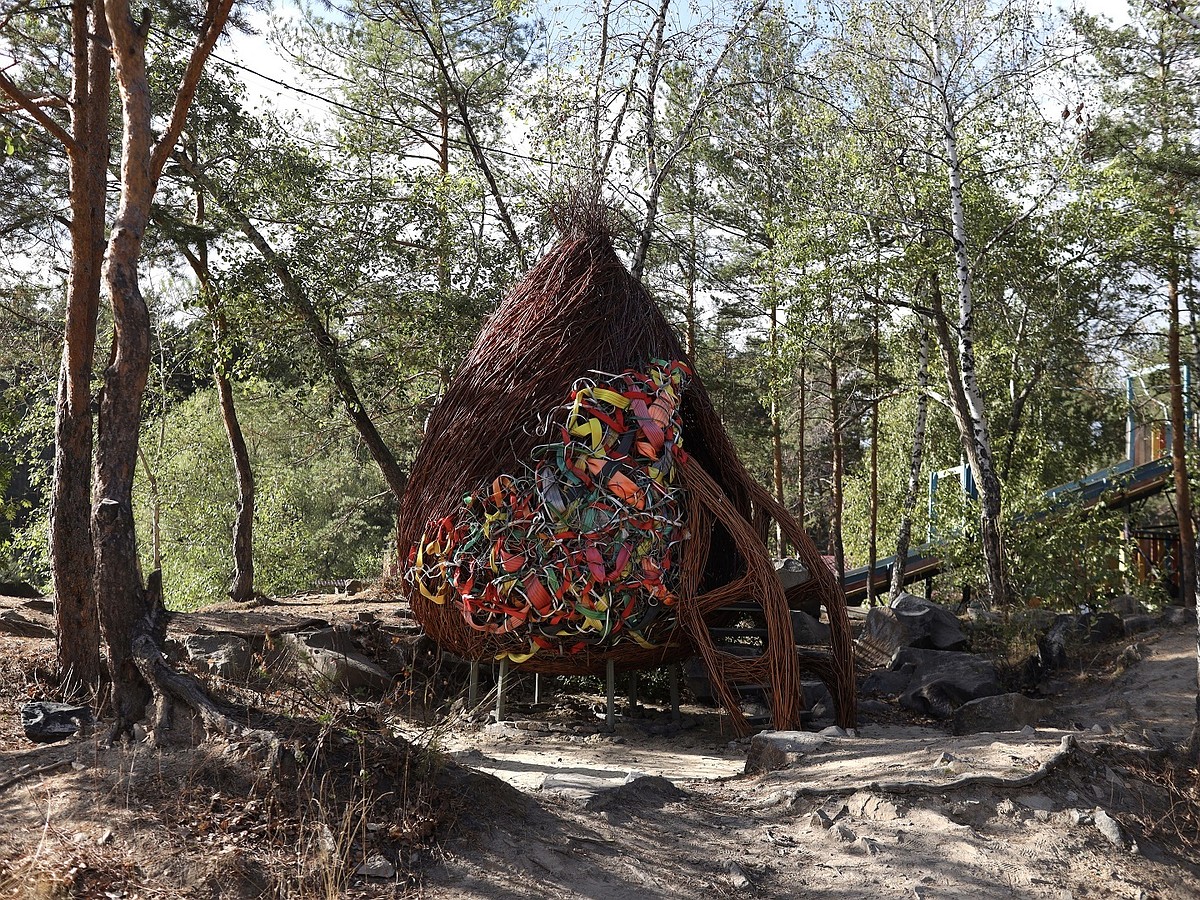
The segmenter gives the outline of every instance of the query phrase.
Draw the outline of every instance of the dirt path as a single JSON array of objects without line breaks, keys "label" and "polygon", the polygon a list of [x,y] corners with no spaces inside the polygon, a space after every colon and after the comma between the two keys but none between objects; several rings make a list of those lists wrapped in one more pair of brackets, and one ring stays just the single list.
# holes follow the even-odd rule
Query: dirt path
[{"label": "dirt path", "polygon": [[[1065,676],[1047,685],[1055,708],[1047,727],[1020,733],[955,736],[917,724],[866,721],[855,736],[830,736],[787,770],[744,776],[748,742],[731,740],[714,710],[685,705],[680,723],[654,705],[603,734],[595,699],[567,697],[510,722],[488,725],[453,718],[423,729],[391,708],[294,694],[284,699],[316,729],[331,714],[326,744],[344,747],[344,769],[371,786],[314,795],[289,812],[261,776],[254,748],[236,740],[155,752],[141,745],[104,749],[96,738],[37,748],[25,742],[11,715],[0,724],[0,790],[0,897],[284,897],[577,898],[811,897],[832,898],[1200,898],[1197,863],[1170,854],[1181,845],[1148,833],[1155,790],[1146,780],[1147,761],[1188,735],[1194,706],[1195,636],[1188,628],[1139,635],[1134,651],[1112,646],[1082,674]],[[418,744],[440,750],[426,828],[389,811],[400,799],[379,773],[403,769],[403,760],[368,761],[353,737],[368,713]],[[395,616],[386,604],[357,599],[315,598],[254,611],[216,610],[180,619],[175,627],[195,631],[286,629],[303,620],[358,623]],[[54,648],[51,639],[0,637],[0,683],[7,708],[38,694]],[[1056,757],[1066,735],[1076,744],[1045,777],[1023,788],[961,785],[971,775],[1021,779]],[[389,857],[402,874],[384,879],[355,874],[369,847],[414,847]],[[275,689],[258,697],[282,707]],[[876,785],[911,782],[901,793]]]}]

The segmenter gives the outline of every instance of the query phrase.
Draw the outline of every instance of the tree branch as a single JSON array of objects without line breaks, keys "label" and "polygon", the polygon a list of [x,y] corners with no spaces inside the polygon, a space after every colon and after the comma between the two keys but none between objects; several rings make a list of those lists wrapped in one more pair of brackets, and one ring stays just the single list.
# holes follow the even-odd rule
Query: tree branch
[{"label": "tree branch", "polygon": [[205,65],[225,25],[233,4],[233,0],[209,0],[197,42],[191,54],[177,93],[167,128],[152,150],[150,172],[152,183],[156,183],[183,129]]},{"label": "tree branch", "polygon": [[79,152],[79,146],[63,125],[59,123],[46,113],[39,102],[40,98],[31,98],[26,94],[0,70],[0,90],[14,101],[15,107],[28,114],[61,143],[70,154],[74,155]]}]

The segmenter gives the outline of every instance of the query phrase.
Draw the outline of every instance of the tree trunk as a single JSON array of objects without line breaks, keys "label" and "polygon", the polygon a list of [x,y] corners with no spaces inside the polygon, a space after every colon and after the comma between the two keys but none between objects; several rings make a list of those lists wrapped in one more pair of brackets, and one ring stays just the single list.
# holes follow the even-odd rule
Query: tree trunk
[{"label": "tree trunk", "polygon": [[894,602],[903,589],[905,568],[911,540],[912,522],[921,485],[921,473],[927,425],[928,403],[928,380],[929,334],[927,329],[923,329],[918,363],[917,382],[917,406],[908,482],[902,512],[888,597],[890,602]]},{"label": "tree trunk", "polygon": [[150,168],[152,146],[150,98],[145,53],[147,19],[142,26],[134,23],[127,4],[111,3],[107,11],[122,109],[121,197],[104,264],[104,278],[112,305],[114,333],[112,350],[100,394],[96,473],[96,499],[92,520],[96,560],[96,592],[113,684],[112,702],[117,719],[117,733],[128,731],[143,715],[152,695],[131,654],[136,625],[147,615],[146,594],[138,558],[132,504],[132,493],[139,435],[141,404],[150,366],[150,319],[140,288],[137,267],[154,191]]},{"label": "tree trunk", "polygon": [[871,405],[871,443],[869,457],[869,506],[868,574],[867,579],[867,606],[874,606],[876,593],[875,584],[875,573],[878,550],[878,452],[879,430],[879,401],[878,396],[880,376],[880,363],[879,342],[880,338],[878,301],[874,308],[872,353],[872,365],[873,391],[876,396]]},{"label": "tree trunk", "polygon": [[[958,427],[962,449],[981,489],[984,487],[981,473],[985,468],[990,472],[990,454],[986,454],[978,439],[980,432],[976,429],[960,370],[960,359],[948,326],[940,286],[940,279],[935,271],[931,276],[931,305],[936,334],[946,372],[951,411]],[[981,505],[981,540],[989,586],[994,604],[1006,603],[1009,595],[1003,557],[1003,545],[999,529],[999,496],[994,474],[990,474],[994,489],[992,496],[993,506],[989,504],[988,494],[985,490]]]},{"label": "tree trunk", "polygon": [[162,168],[182,129],[204,65],[224,25],[233,0],[212,0],[206,7],[199,38],[186,67],[169,119],[158,143],[153,143],[151,99],[145,52],[150,23],[150,10],[146,8],[135,23],[127,0],[111,0],[105,6],[122,112],[121,193],[105,256],[103,276],[109,292],[113,318],[113,343],[100,394],[92,533],[96,557],[95,584],[102,632],[108,651],[116,725],[113,736],[130,733],[134,723],[143,717],[152,691],[139,671],[132,650],[134,638],[144,632],[153,605],[161,604],[161,590],[147,593],[139,564],[132,506],[132,492],[140,426],[141,403],[150,366],[150,316],[140,289],[137,267],[154,195]]},{"label": "tree trunk", "polygon": [[73,0],[72,9],[74,60],[71,104],[71,130],[75,145],[69,151],[72,260],[56,411],[54,471],[50,513],[50,562],[54,585],[58,668],[64,683],[85,691],[96,687],[100,677],[99,629],[94,582],[94,557],[91,535],[93,424],[91,378],[94,361],[104,245],[105,205],[109,156],[110,60],[107,47],[108,33],[101,0]]},{"label": "tree trunk", "polygon": [[[1192,517],[1186,453],[1187,423],[1182,375],[1180,337],[1179,268],[1173,257],[1168,270],[1168,296],[1170,311],[1168,338],[1168,357],[1172,456],[1176,511],[1179,537],[1179,559],[1180,599],[1189,608],[1196,606],[1196,593],[1195,536]],[[1172,244],[1174,228],[1172,224]]]},{"label": "tree trunk", "polygon": [[802,349],[801,353],[799,379],[800,385],[798,419],[797,452],[797,490],[798,496],[796,520],[805,528],[806,510],[806,437],[807,415],[807,360],[806,353]]},{"label": "tree trunk", "polygon": [[341,357],[336,340],[330,333],[303,288],[293,277],[291,271],[250,219],[216,183],[186,156],[177,154],[178,161],[199,186],[203,188],[235,223],[271,268],[279,281],[285,297],[305,325],[314,341],[318,355],[334,383],[350,417],[381,472],[397,503],[402,496],[407,484],[407,476],[373,422],[358,394],[350,373]]},{"label": "tree trunk", "polygon": [[[959,303],[956,380],[952,393],[956,399],[955,414],[969,462],[981,495],[981,542],[992,603],[1006,606],[1010,595],[1005,568],[1002,534],[1000,526],[1001,504],[1001,486],[995,471],[986,409],[976,376],[973,327],[974,314],[971,270],[968,249],[968,235],[963,197],[962,168],[958,148],[955,115],[947,92],[935,17],[931,17],[932,45],[930,74],[941,117],[942,140],[951,205],[951,232],[955,255],[955,276]],[[945,355],[949,334],[943,343],[944,327],[937,331]]]},{"label": "tree trunk", "polygon": [[[211,284],[207,238],[200,238],[197,256],[187,255],[197,275],[201,293],[210,317],[214,344],[213,377],[234,468],[238,494],[232,532],[233,570],[227,594],[235,602],[251,602],[254,598],[254,554],[255,479],[247,446],[237,413],[233,389],[225,359],[227,336],[226,320]],[[197,190],[195,224],[202,225],[205,219],[205,193]]]},{"label": "tree trunk", "polygon": [[831,340],[829,363],[830,414],[832,449],[832,506],[831,551],[834,558],[839,586],[844,579],[846,566],[844,550],[843,529],[844,482],[840,400],[838,395],[839,381],[838,362],[836,348],[833,344],[833,314],[831,301],[829,312]]},{"label": "tree trunk", "polygon": [[[255,506],[255,481],[247,447],[237,414],[232,387],[222,361],[219,357],[214,366],[214,380],[216,384],[223,421],[229,444],[236,477],[238,494],[233,531],[233,572],[228,592],[234,602],[248,602],[254,599],[253,528]],[[223,340],[223,318],[218,310],[213,323],[214,339]]]}]

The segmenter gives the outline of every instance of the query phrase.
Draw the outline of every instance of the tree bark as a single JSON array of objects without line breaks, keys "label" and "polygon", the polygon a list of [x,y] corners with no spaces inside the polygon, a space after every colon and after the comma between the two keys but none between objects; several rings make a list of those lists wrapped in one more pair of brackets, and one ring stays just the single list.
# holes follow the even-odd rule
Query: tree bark
[{"label": "tree bark", "polygon": [[94,555],[91,536],[93,425],[91,378],[94,363],[101,274],[105,243],[105,206],[110,144],[108,136],[111,68],[102,0],[73,0],[72,9],[74,60],[70,106],[73,147],[68,148],[70,193],[72,259],[56,410],[54,471],[50,515],[50,562],[54,586],[58,669],[64,682],[85,691],[97,687],[100,675],[99,628],[94,581]]},{"label": "tree bark", "polygon": [[[253,530],[255,506],[255,482],[246,442],[237,414],[232,385],[225,369],[223,360],[219,355],[214,364],[214,379],[217,389],[222,417],[234,466],[238,493],[233,531],[233,571],[228,593],[234,602],[250,602],[255,597],[254,582]],[[213,324],[214,339],[219,349],[224,337],[223,315],[216,309]]]},{"label": "tree bark", "polygon": [[919,494],[928,415],[928,380],[929,334],[927,329],[923,329],[918,361],[917,384],[917,404],[909,476],[901,517],[888,596],[889,603],[894,602],[903,589],[905,568],[911,540],[912,522]]},{"label": "tree bark", "polygon": [[116,726],[112,736],[130,733],[134,723],[143,718],[152,691],[138,670],[132,647],[142,623],[151,617],[149,603],[162,600],[147,594],[138,558],[132,504],[132,493],[141,418],[141,405],[150,365],[150,315],[139,285],[138,262],[158,180],[166,160],[180,134],[204,65],[225,23],[233,0],[210,0],[197,42],[188,62],[165,131],[157,143],[153,140],[151,99],[146,57],[146,40],[150,25],[150,11],[143,10],[140,21],[133,20],[128,0],[110,0],[105,6],[122,112],[121,192],[102,271],[113,311],[113,344],[100,393],[92,533],[96,557],[95,581],[101,628],[108,652]]},{"label": "tree bark", "polygon": [[[254,555],[255,478],[247,446],[238,416],[233,389],[224,352],[227,341],[227,326],[225,316],[212,286],[207,239],[201,238],[194,254],[184,245],[183,252],[196,274],[201,297],[209,315],[214,345],[212,373],[235,474],[238,495],[232,532],[233,570],[227,594],[235,602],[251,602],[254,598]],[[202,225],[205,219],[205,193],[197,189],[195,224]]]},{"label": "tree bark", "polygon": [[880,350],[879,345],[880,337],[878,296],[873,308],[872,367],[873,391],[876,395],[871,405],[871,444],[869,456],[869,500],[870,510],[868,555],[867,598],[868,606],[874,606],[876,597],[875,574],[878,551],[878,463],[879,417]]},{"label": "tree bark", "polygon": [[[695,100],[683,125],[663,154],[659,155],[656,110],[658,81],[661,75],[663,36],[670,0],[662,0],[651,28],[655,32],[654,44],[648,66],[648,84],[645,99],[645,129],[647,172],[649,183],[644,203],[645,209],[630,267],[631,274],[642,280],[656,225],[659,202],[664,181],[678,155],[689,142],[702,114],[713,103],[711,93],[721,68],[729,54],[767,5],[767,0],[758,0],[741,23],[731,29],[721,50],[700,81]],[[628,91],[635,89],[632,80]]]},{"label": "tree bark", "polygon": [[954,366],[956,377],[951,392],[955,400],[955,414],[969,462],[981,495],[981,542],[992,603],[1006,606],[1010,595],[1004,558],[1003,539],[1000,525],[1001,505],[1001,486],[995,470],[986,407],[977,381],[974,351],[974,313],[971,268],[968,247],[969,238],[964,207],[962,169],[957,140],[957,122],[947,91],[935,16],[931,16],[930,76],[939,108],[942,139],[951,205],[951,232],[955,256],[955,277],[958,296],[957,349],[950,342],[943,315],[938,334],[944,356],[948,350],[958,353]]},{"label": "tree bark", "polygon": [[845,561],[843,533],[844,476],[839,389],[839,372],[836,341],[836,323],[834,311],[832,286],[827,288],[827,311],[830,340],[829,352],[830,417],[832,449],[832,506],[831,549],[834,560],[839,587],[844,580],[846,566]]},{"label": "tree bark", "polygon": [[[1180,600],[1189,608],[1196,606],[1195,530],[1193,525],[1186,453],[1187,423],[1182,375],[1180,337],[1179,267],[1173,255],[1168,267],[1168,295],[1170,314],[1168,337],[1168,357],[1172,461],[1176,512],[1179,537],[1179,560]],[[1173,245],[1174,229],[1172,222],[1171,235]]]},{"label": "tree bark", "polygon": [[806,481],[807,477],[806,464],[807,396],[807,353],[802,349],[800,361],[799,384],[797,452],[797,521],[805,528],[806,510]]}]

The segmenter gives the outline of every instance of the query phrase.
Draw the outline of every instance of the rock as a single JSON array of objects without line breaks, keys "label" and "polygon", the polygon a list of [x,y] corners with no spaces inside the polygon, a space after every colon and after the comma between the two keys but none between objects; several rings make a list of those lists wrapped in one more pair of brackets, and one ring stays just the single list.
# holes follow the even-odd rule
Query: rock
[{"label": "rock", "polygon": [[776,575],[785,591],[804,584],[809,580],[810,574],[800,560],[793,558],[784,558],[775,561],[774,566]]},{"label": "rock", "polygon": [[865,717],[872,717],[881,716],[888,713],[892,710],[892,706],[888,703],[881,700],[868,698],[870,699],[859,700],[857,707],[860,721]]},{"label": "rock", "polygon": [[1067,819],[1074,825],[1084,825],[1093,824],[1094,820],[1092,813],[1090,811],[1073,808],[1067,811]]},{"label": "rock", "polygon": [[820,749],[828,743],[827,738],[814,733],[795,731],[766,731],[753,736],[751,740],[744,771],[748,774],[757,774],[787,768],[797,762],[806,754]]},{"label": "rock", "polygon": [[1068,661],[1067,645],[1080,638],[1081,626],[1079,618],[1071,614],[1057,615],[1047,633],[1038,640],[1037,662],[1041,672],[1046,673],[1056,671],[1066,665]]},{"label": "rock", "polygon": [[820,736],[828,738],[843,738],[848,737],[847,731],[839,726],[833,725],[822,729],[819,733]]},{"label": "rock", "polygon": [[1002,624],[1003,618],[1000,614],[994,611],[972,605],[968,607],[966,613],[968,618],[971,623],[977,626],[993,626]]},{"label": "rock", "polygon": [[977,828],[982,827],[991,817],[993,811],[980,800],[962,800],[952,803],[947,809],[947,816],[957,824],[967,825]]},{"label": "rock", "polygon": [[1125,627],[1122,618],[1110,612],[1100,612],[1085,615],[1080,617],[1082,622],[1086,629],[1086,638],[1088,643],[1092,644],[1105,643],[1123,637],[1125,633]]},{"label": "rock", "polygon": [[1123,620],[1124,634],[1131,635],[1147,631],[1153,629],[1157,624],[1157,619],[1153,616],[1142,614],[1124,616]]},{"label": "rock", "polygon": [[776,575],[786,593],[791,591],[792,595],[789,599],[789,605],[794,609],[800,609],[817,620],[821,619],[822,609],[819,592],[793,590],[809,582],[810,574],[800,560],[792,558],[774,560],[774,566]]},{"label": "rock", "polygon": [[387,858],[379,854],[375,854],[360,863],[355,870],[355,874],[367,877],[389,879],[396,876],[396,868]]},{"label": "rock", "polygon": [[1119,824],[1103,808],[1097,807],[1093,813],[1093,819],[1096,829],[1111,843],[1120,849],[1125,849],[1125,839]]},{"label": "rock", "polygon": [[909,674],[888,670],[877,670],[867,675],[862,681],[860,689],[862,693],[892,696],[898,696],[908,685],[910,678]]},{"label": "rock", "polygon": [[382,694],[391,687],[392,677],[383,669],[365,656],[355,651],[349,635],[345,630],[334,628],[323,628],[313,631],[281,635],[280,639],[291,652],[301,669],[310,673],[319,687],[326,689],[338,689],[348,693],[357,691],[372,694]]},{"label": "rock", "polygon": [[857,838],[856,834],[848,827],[839,823],[835,823],[830,829],[830,833],[834,838],[840,842],[850,844],[854,843]]},{"label": "rock", "polygon": [[736,890],[748,890],[754,887],[753,883],[741,865],[735,861],[731,860],[726,862],[724,869],[728,877],[730,885]]},{"label": "rock", "polygon": [[1028,725],[1034,725],[1051,710],[1048,703],[1029,698],[1017,692],[976,698],[961,705],[953,713],[953,734],[962,735],[984,732],[1006,732],[1017,731]]},{"label": "rock", "polygon": [[1145,611],[1136,598],[1128,594],[1116,596],[1109,600],[1108,604],[1108,609],[1117,616],[1124,617],[1136,615]]},{"label": "rock", "polygon": [[[905,617],[910,629],[919,621],[927,636],[929,648],[942,650],[964,650],[968,642],[957,617],[944,607],[932,601],[906,593],[899,595],[890,607]],[[923,646],[915,644],[911,646]]]},{"label": "rock", "polygon": [[249,674],[253,657],[251,647],[247,641],[237,635],[221,634],[190,634],[182,637],[181,642],[190,660],[199,667],[223,679],[231,681],[243,680]]},{"label": "rock", "polygon": [[54,630],[47,626],[27,619],[15,610],[6,610],[0,613],[0,632],[28,638],[54,638]]},{"label": "rock", "polygon": [[0,596],[11,597],[25,599],[36,599],[42,596],[41,592],[27,582],[4,581],[0,583]]},{"label": "rock", "polygon": [[880,845],[874,840],[865,836],[858,838],[855,847],[870,856],[876,856],[880,854],[881,850]]},{"label": "rock", "polygon": [[314,648],[331,650],[343,654],[348,654],[357,652],[352,639],[347,629],[332,626],[280,636],[284,643],[296,647]]},{"label": "rock", "polygon": [[1053,812],[1056,810],[1056,805],[1052,799],[1042,794],[1033,793],[1020,795],[1015,798],[1016,802],[1028,809],[1036,811]]},{"label": "rock", "polygon": [[900,704],[919,713],[944,719],[950,718],[958,707],[971,700],[1003,693],[995,667],[990,661],[971,654],[915,648],[902,648],[893,657],[890,668],[895,671],[910,672],[910,682],[900,697]]},{"label": "rock", "polygon": [[1195,624],[1196,619],[1196,615],[1193,611],[1183,607],[1175,606],[1167,606],[1162,611],[1160,618],[1163,624],[1174,627],[1178,627],[1191,624]]},{"label": "rock", "polygon": [[20,710],[21,722],[26,736],[29,740],[39,743],[52,743],[70,738],[84,727],[91,726],[94,722],[91,710],[88,706],[73,705],[46,701],[38,701],[22,705]]},{"label": "rock", "polygon": [[829,707],[833,707],[833,700],[828,688],[822,681],[802,681],[801,685],[805,704],[810,709],[822,703]]},{"label": "rock", "polygon": [[945,650],[961,650],[967,646],[967,639],[954,615],[936,603],[903,593],[888,607],[875,607],[868,612],[862,637],[864,641],[886,653],[893,653],[902,647],[912,647]]},{"label": "rock", "polygon": [[817,809],[809,816],[809,823],[811,827],[815,829],[826,830],[830,829],[834,823],[830,816],[823,809]]},{"label": "rock", "polygon": [[863,791],[852,795],[846,802],[847,809],[850,814],[860,818],[867,818],[877,822],[893,822],[906,816],[907,810],[894,800]]},{"label": "rock", "polygon": [[830,639],[830,627],[803,610],[795,610],[790,613],[795,643],[802,645],[815,645],[828,646]]}]

